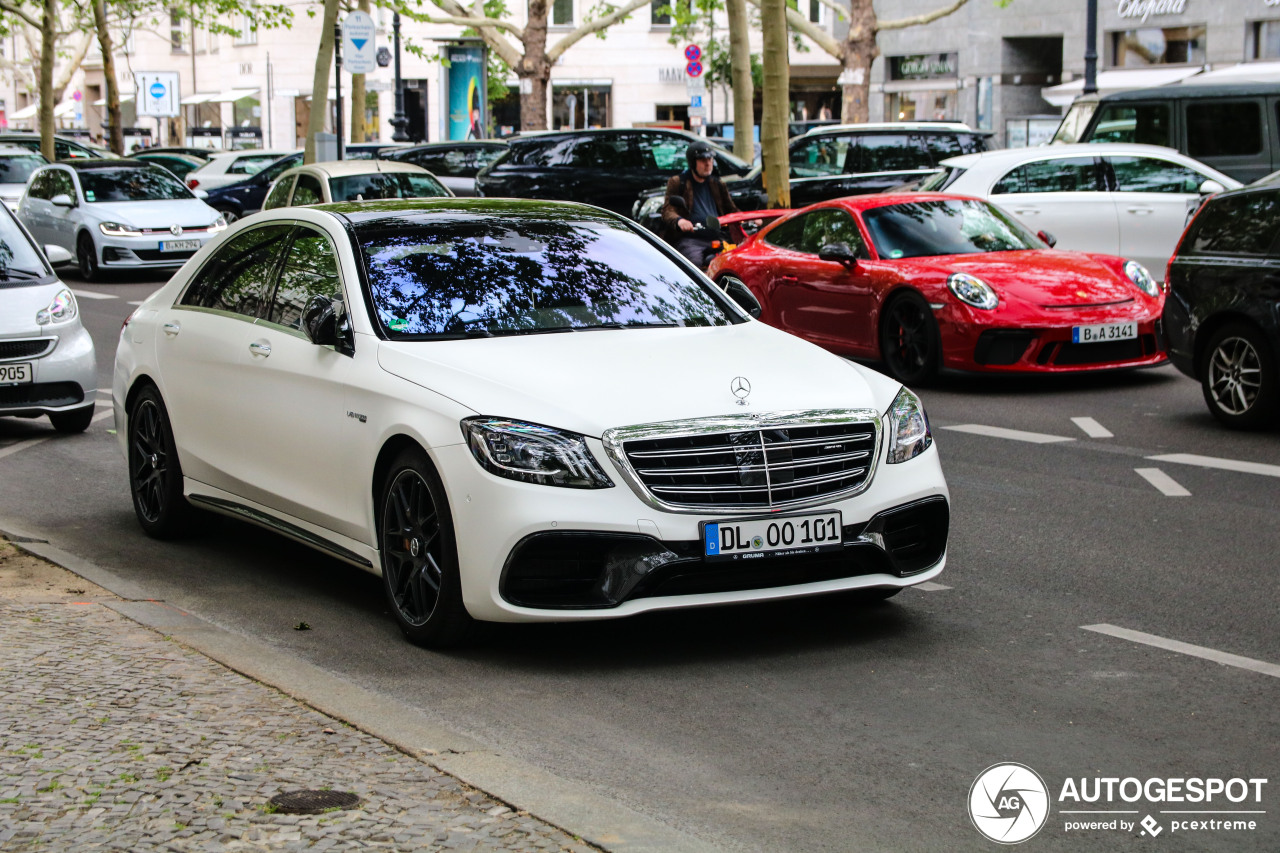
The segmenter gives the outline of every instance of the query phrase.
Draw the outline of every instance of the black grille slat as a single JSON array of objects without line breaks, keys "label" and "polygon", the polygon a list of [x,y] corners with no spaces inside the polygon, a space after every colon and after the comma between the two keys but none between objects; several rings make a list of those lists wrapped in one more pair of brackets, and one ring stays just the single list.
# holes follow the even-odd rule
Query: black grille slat
[{"label": "black grille slat", "polygon": [[0,361],[3,361],[41,357],[48,354],[56,344],[56,340],[51,338],[42,338],[38,339],[6,340],[0,341]]}]

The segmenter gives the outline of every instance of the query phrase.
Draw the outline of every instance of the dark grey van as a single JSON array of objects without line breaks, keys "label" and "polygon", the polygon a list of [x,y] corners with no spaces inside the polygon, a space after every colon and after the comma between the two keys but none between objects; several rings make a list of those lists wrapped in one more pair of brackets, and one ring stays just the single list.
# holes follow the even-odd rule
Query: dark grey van
[{"label": "dark grey van", "polygon": [[1253,83],[1202,85],[1186,83],[1116,93],[1094,98],[1080,98],[1071,106],[1052,142],[1134,142],[1171,147],[1247,184],[1280,168],[1280,83]]}]

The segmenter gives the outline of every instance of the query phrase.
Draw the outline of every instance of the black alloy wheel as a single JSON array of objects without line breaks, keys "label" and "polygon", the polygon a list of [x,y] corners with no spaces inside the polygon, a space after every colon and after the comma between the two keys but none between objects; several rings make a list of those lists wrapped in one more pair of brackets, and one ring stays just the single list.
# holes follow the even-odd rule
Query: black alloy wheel
[{"label": "black alloy wheel", "polygon": [[137,518],[144,531],[150,536],[162,539],[173,538],[188,532],[193,512],[183,493],[183,477],[170,422],[158,390],[151,385],[139,392],[129,411],[128,420],[128,460],[130,489]]},{"label": "black alloy wheel", "polygon": [[1264,335],[1255,327],[1242,323],[1232,323],[1216,331],[1207,344],[1201,373],[1203,397],[1212,414],[1226,426],[1239,429],[1257,429],[1272,423],[1280,410],[1277,388],[1276,360]]},{"label": "black alloy wheel", "polygon": [[95,413],[95,407],[93,404],[65,412],[50,413],[48,418],[56,431],[66,433],[77,433],[84,432],[90,424]]},{"label": "black alloy wheel", "polygon": [[241,216],[233,209],[225,207],[219,207],[221,208],[216,208],[224,218],[225,222],[229,225],[237,221]]},{"label": "black alloy wheel", "polygon": [[77,259],[80,276],[86,281],[94,281],[99,277],[100,271],[96,249],[92,238],[86,233],[82,232],[77,239]]},{"label": "black alloy wheel", "polygon": [[382,574],[388,604],[403,633],[411,642],[425,647],[444,648],[463,642],[473,623],[462,602],[457,553],[450,513],[442,484],[421,451],[410,449],[401,452],[392,465],[380,492],[380,541]]},{"label": "black alloy wheel", "polygon": [[934,379],[939,369],[941,345],[939,331],[929,306],[921,296],[912,290],[894,297],[884,309],[880,326],[880,353],[890,375],[907,385],[924,385]]}]

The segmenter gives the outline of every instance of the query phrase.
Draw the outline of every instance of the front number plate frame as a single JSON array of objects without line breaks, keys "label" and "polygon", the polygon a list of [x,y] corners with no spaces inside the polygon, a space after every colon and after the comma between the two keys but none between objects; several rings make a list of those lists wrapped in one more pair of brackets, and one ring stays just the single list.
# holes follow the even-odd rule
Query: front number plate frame
[{"label": "front number plate frame", "polygon": [[840,550],[843,546],[842,515],[839,510],[825,510],[819,512],[700,522],[700,530],[705,562],[714,562],[746,560],[813,554]]},{"label": "front number plate frame", "polygon": [[0,364],[0,385],[8,385],[29,384],[34,382],[34,364],[30,362]]},{"label": "front number plate frame", "polygon": [[1076,326],[1072,328],[1072,343],[1082,344],[1134,339],[1137,338],[1137,323],[1132,321],[1122,323]]},{"label": "front number plate frame", "polygon": [[160,242],[160,251],[165,252],[187,251],[198,250],[201,244],[200,240],[196,239],[188,239],[184,240],[169,240]]}]

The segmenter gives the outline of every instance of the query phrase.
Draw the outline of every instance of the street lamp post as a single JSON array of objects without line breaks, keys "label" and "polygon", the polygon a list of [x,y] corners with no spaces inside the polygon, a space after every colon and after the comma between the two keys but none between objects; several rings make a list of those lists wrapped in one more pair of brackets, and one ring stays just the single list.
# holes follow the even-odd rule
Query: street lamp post
[{"label": "street lamp post", "polygon": [[1085,64],[1083,90],[1083,94],[1092,94],[1097,92],[1097,53],[1096,44],[1097,22],[1097,0],[1087,0],[1085,56]]},{"label": "street lamp post", "polygon": [[401,76],[400,49],[400,19],[399,12],[394,12],[393,18],[394,68],[394,101],[395,111],[390,123],[393,127],[392,140],[398,142],[407,142],[410,138],[406,131],[408,121],[404,113],[404,100],[403,81]]}]

